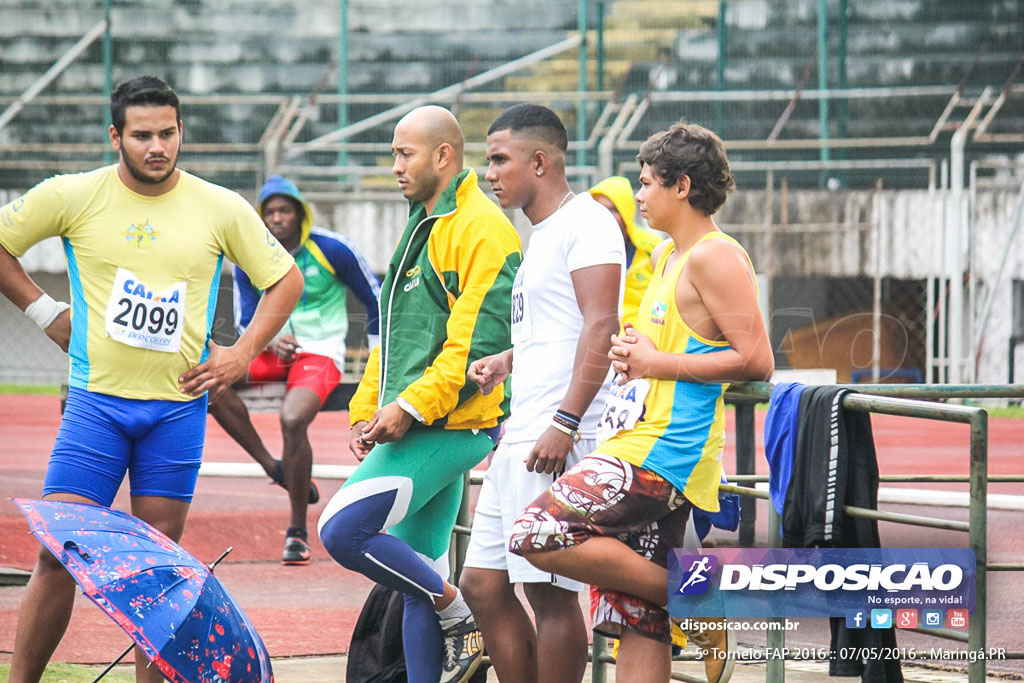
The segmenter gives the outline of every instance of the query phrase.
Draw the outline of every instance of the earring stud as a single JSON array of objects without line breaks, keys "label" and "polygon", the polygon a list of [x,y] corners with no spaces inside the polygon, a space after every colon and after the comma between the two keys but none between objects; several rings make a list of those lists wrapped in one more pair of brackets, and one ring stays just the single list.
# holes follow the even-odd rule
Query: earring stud
[{"label": "earring stud", "polygon": [[543,175],[543,171],[542,170],[538,170],[535,175],[539,177]]}]

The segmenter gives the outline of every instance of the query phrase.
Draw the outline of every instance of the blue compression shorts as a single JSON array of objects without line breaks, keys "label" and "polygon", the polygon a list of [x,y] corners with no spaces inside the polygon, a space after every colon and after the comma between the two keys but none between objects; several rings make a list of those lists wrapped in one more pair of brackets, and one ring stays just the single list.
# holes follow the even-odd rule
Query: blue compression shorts
[{"label": "blue compression shorts", "polygon": [[144,400],[129,399],[70,388],[60,428],[51,456],[42,494],[71,493],[83,496],[105,506],[110,506],[124,477],[128,472],[132,496],[160,496],[189,502],[192,498],[201,462],[205,438],[207,403],[206,395],[192,401]]}]

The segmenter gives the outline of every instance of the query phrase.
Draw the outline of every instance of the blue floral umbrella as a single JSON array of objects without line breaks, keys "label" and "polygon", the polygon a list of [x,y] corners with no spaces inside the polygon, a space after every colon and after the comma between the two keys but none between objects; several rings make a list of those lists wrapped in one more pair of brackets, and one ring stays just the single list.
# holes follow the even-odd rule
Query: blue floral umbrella
[{"label": "blue floral umbrella", "polygon": [[30,524],[32,532],[65,567],[89,597],[130,636],[165,678],[175,683],[273,682],[270,659],[263,642],[243,611],[206,566],[155,528],[129,514],[100,506],[58,501],[14,499]]}]

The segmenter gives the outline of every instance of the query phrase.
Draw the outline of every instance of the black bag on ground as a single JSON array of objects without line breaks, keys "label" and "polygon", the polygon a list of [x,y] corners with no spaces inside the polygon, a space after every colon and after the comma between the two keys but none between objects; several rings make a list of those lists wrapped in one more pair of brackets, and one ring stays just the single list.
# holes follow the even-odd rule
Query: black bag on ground
[{"label": "black bag on ground", "polygon": [[[377,583],[369,594],[356,622],[349,649],[346,671],[346,683],[407,683],[406,665],[404,655],[402,628],[404,608],[404,597],[401,593]],[[488,665],[481,665],[470,679],[470,683],[485,683],[487,676]]]},{"label": "black bag on ground", "polygon": [[402,625],[404,606],[404,595],[380,584],[376,584],[369,594],[356,622],[349,649],[346,671],[346,683],[406,683],[407,679],[402,638]]}]

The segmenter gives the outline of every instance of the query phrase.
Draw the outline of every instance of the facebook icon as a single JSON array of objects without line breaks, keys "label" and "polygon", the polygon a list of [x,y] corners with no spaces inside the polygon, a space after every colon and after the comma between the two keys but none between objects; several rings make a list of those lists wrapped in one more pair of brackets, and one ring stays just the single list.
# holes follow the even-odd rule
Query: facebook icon
[{"label": "facebook icon", "polygon": [[846,627],[849,629],[863,629],[867,627],[867,619],[866,610],[862,609],[848,609],[846,612]]}]

